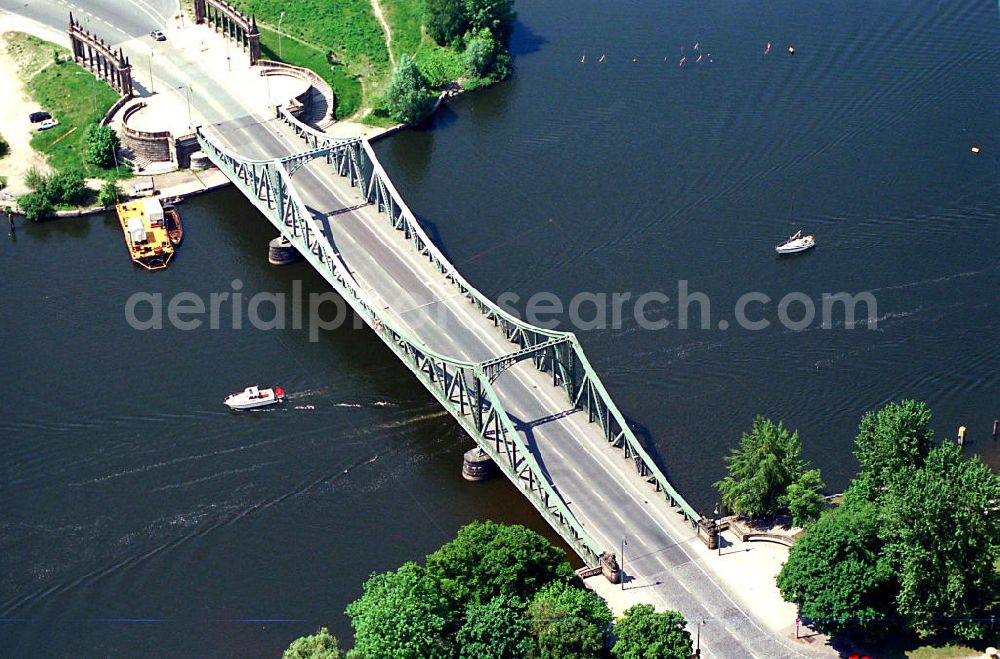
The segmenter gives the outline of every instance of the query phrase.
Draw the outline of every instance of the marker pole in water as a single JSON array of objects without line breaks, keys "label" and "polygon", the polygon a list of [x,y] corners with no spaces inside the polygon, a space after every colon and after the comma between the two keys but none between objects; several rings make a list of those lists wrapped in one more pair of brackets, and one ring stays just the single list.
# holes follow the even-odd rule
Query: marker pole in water
[{"label": "marker pole in water", "polygon": [[958,436],[957,441],[959,446],[964,446],[965,437],[966,431],[966,426],[960,426],[958,430]]},{"label": "marker pole in water", "polygon": [[994,420],[993,425],[992,434],[992,438],[995,442],[1000,436],[1000,420]]}]

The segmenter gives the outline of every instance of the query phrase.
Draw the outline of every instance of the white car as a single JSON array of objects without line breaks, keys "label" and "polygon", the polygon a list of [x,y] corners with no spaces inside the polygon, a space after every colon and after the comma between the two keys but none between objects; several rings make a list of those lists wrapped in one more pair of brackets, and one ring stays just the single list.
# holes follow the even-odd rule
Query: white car
[{"label": "white car", "polygon": [[42,131],[59,125],[59,120],[52,118],[42,121],[36,125],[36,131]]}]

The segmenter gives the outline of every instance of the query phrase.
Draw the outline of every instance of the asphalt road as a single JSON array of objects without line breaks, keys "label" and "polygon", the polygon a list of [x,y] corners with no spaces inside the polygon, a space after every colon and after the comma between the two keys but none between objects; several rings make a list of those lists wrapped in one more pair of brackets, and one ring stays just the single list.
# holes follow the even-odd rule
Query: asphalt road
[{"label": "asphalt road", "polygon": [[70,11],[87,28],[97,33],[108,42],[113,43],[143,35],[155,29],[162,29],[168,18],[178,12],[178,0],[80,0],[76,2],[68,2],[64,0],[0,0],[0,10],[6,10],[26,17],[59,30],[66,30]]},{"label": "asphalt road", "polygon": [[[687,546],[700,541],[676,513],[644,483],[618,451],[607,446],[598,425],[588,423],[585,414],[572,408],[562,389],[552,386],[550,377],[535,370],[529,360],[507,371],[495,383],[496,391],[556,490],[595,540],[606,550],[617,552],[623,537],[628,539],[626,570],[629,588],[643,588],[664,607],[680,610],[692,625],[704,619],[700,640],[705,656],[732,657],[778,657],[799,655],[799,650],[767,632],[723,590],[693,557]],[[297,171],[293,180],[305,205],[326,227],[332,244],[363,289],[402,328],[434,350],[462,360],[476,361],[512,352],[514,346],[454,288],[370,205],[345,212],[363,201],[358,193],[319,160]],[[218,126],[212,136],[235,153],[258,159],[286,155],[302,148],[302,144],[284,124],[276,120],[258,122],[247,120]]]}]

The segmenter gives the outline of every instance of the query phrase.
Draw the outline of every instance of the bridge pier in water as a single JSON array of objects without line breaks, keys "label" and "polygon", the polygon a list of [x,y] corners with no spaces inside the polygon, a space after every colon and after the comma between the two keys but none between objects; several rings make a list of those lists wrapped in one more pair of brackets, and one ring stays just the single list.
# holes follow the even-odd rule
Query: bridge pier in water
[{"label": "bridge pier in water", "polygon": [[[281,106],[275,110],[287,140],[302,139],[307,148],[286,156],[257,160],[236,155],[208,137],[200,126],[195,132],[203,151],[331,285],[478,445],[464,460],[463,474],[478,480],[491,466],[503,473],[587,564],[615,576],[611,551],[624,524],[650,520],[646,499],[658,498],[687,521],[693,531],[701,516],[679,495],[639,441],[592,368],[575,334],[538,328],[504,311],[469,283],[430,240],[389,179],[367,139],[337,139],[302,124]],[[307,179],[319,184],[336,206],[313,194],[308,207],[292,182],[293,174],[311,164]],[[431,305],[446,312],[467,343],[441,332],[435,318],[411,319]],[[405,319],[373,283],[404,297],[413,286],[413,301],[431,299],[430,303],[407,307]],[[376,257],[370,250],[380,251],[381,258],[398,259],[395,269],[365,262]],[[593,492],[603,486],[618,500],[611,503]],[[344,261],[343,248],[353,249],[353,261]]]},{"label": "bridge pier in water", "polygon": [[463,459],[462,476],[467,480],[473,482],[485,481],[493,478],[499,473],[499,469],[497,465],[487,453],[480,448],[476,447],[464,453]]}]

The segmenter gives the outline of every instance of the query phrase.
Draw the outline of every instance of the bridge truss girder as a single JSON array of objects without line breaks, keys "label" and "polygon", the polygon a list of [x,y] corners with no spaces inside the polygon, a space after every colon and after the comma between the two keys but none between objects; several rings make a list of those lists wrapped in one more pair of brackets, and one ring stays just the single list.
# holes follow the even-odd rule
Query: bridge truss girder
[{"label": "bridge truss girder", "polygon": [[[492,384],[504,371],[529,358],[537,369],[552,376],[553,385],[563,388],[571,404],[587,412],[588,420],[600,424],[607,442],[619,448],[640,474],[694,525],[701,517],[674,489],[636,437],[590,365],[575,334],[534,327],[502,309],[467,282],[425,234],[378,161],[369,142],[360,138],[338,140],[303,125],[280,106],[277,112],[307,144],[308,151],[272,160],[251,160],[232,154],[208,139],[199,126],[195,133],[203,151],[302,254],[407,366],[589,566],[596,566],[603,551],[558,496],[505,410]],[[517,347],[511,353],[476,364],[436,353],[400,329],[372,303],[345,266],[291,183],[291,174],[316,159],[322,159],[339,175],[344,177],[399,230],[419,254],[425,258]]]}]

